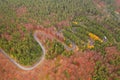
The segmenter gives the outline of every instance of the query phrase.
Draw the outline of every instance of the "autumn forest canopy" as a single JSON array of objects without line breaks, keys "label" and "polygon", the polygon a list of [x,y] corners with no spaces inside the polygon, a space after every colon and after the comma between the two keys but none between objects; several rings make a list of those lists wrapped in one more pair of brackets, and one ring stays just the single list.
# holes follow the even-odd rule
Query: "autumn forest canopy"
[{"label": "autumn forest canopy", "polygon": [[[2,50],[7,54],[14,60],[21,65],[26,66],[30,66],[36,64],[42,57],[44,51],[43,51],[42,47],[35,38],[35,36],[37,37],[42,44],[46,51],[45,58],[45,59],[50,60],[52,60],[60,56],[63,56],[69,58],[75,54],[76,53],[90,51],[94,51],[99,54],[98,55],[97,57],[101,57],[95,61],[95,69],[93,73],[92,74],[92,80],[119,80],[120,78],[120,53],[120,1],[118,0],[0,0],[0,50]],[[117,48],[115,49],[119,51],[119,52],[114,54],[109,55],[106,51],[107,46],[108,47],[113,47],[113,46]],[[110,69],[113,70],[113,75],[112,73],[107,65],[113,66]],[[69,76],[68,72],[64,72],[68,78]],[[38,34],[34,35],[37,30]],[[77,80],[81,80],[80,78]]]}]

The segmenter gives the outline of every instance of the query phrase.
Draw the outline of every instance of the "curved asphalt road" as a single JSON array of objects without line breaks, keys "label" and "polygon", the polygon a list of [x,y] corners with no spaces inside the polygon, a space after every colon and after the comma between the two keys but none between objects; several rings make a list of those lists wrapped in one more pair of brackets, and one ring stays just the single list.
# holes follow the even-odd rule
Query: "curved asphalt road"
[{"label": "curved asphalt road", "polygon": [[1,48],[0,52],[2,52],[2,54],[3,54],[13,63],[18,67],[23,70],[31,70],[35,68],[44,60],[46,51],[45,50],[45,49],[42,44],[37,37],[37,32],[35,32],[34,35],[34,39],[38,42],[41,47],[43,51],[43,55],[42,55],[37,63],[30,67],[26,67],[21,65],[11,58],[10,57],[7,53],[6,55],[6,51],[5,53]]},{"label": "curved asphalt road", "polygon": [[[1,51],[3,55],[4,55],[13,63],[18,67],[23,70],[31,70],[35,68],[41,63],[42,63],[45,58],[45,55],[46,51],[44,47],[37,37],[37,33],[40,31],[36,31],[34,34],[34,39],[38,42],[42,49],[43,50],[43,54],[40,58],[38,62],[35,63],[37,64],[35,64],[30,67],[26,67],[21,65],[11,58],[10,57],[7,53],[6,55],[6,51],[5,53],[4,50],[0,49],[0,53]],[[76,46],[73,42],[72,44],[73,46],[74,47],[70,48],[66,45],[63,43],[64,47],[68,50],[72,50],[75,49],[75,45]]]}]

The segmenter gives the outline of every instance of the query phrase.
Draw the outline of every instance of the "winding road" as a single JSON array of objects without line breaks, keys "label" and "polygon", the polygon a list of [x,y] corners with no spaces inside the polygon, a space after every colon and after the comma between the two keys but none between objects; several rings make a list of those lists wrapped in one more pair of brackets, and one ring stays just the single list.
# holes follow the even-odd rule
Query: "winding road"
[{"label": "winding road", "polygon": [[[23,70],[31,70],[35,68],[41,63],[42,63],[45,58],[46,51],[44,47],[40,41],[37,37],[37,35],[39,32],[40,31],[36,31],[33,36],[34,36],[34,39],[38,42],[42,49],[43,53],[43,54],[40,58],[38,62],[35,62],[37,63],[31,66],[32,67],[27,67],[23,66],[18,63],[7,54],[4,50],[0,49],[0,52],[4,55],[14,64],[18,67]],[[74,50],[76,46],[74,43],[72,43],[73,47],[71,47],[71,48],[67,46],[67,45],[62,42],[62,43],[64,46],[66,50]],[[59,41],[58,38],[57,40]],[[61,42],[61,41],[60,40],[60,42]]]},{"label": "winding road", "polygon": [[37,37],[37,32],[35,32],[34,35],[34,39],[38,42],[42,49],[43,53],[43,55],[42,55],[37,63],[30,67],[26,67],[21,65],[11,58],[10,57],[6,52],[3,51],[5,50],[0,49],[0,52],[4,55],[13,63],[18,67],[23,70],[31,70],[35,68],[42,62],[43,62],[43,59],[44,61],[46,51],[44,47]]}]

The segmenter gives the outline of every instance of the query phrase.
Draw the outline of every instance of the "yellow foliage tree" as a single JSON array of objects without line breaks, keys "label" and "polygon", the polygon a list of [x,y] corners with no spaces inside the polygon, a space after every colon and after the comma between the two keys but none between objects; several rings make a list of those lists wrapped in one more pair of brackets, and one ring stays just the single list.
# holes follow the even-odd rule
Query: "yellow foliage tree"
[{"label": "yellow foliage tree", "polygon": [[96,35],[92,33],[87,34],[89,35],[91,39],[101,41],[99,42],[103,42],[103,40],[101,39]]},{"label": "yellow foliage tree", "polygon": [[90,45],[88,42],[87,48],[91,49],[94,48],[94,45]]},{"label": "yellow foliage tree", "polygon": [[78,22],[73,22],[73,24],[78,24]]}]

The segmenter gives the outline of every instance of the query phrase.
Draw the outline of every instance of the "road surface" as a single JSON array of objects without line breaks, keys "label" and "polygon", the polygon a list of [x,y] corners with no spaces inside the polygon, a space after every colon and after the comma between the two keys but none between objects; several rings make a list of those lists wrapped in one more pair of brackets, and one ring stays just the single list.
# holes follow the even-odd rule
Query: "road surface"
[{"label": "road surface", "polygon": [[[31,70],[35,68],[41,63],[42,63],[45,58],[46,51],[44,47],[40,41],[37,37],[37,35],[39,32],[40,31],[36,31],[33,36],[34,36],[34,39],[38,42],[42,49],[43,53],[38,62],[35,62],[37,63],[31,66],[32,67],[27,67],[23,66],[18,63],[13,59],[5,52],[3,51],[5,50],[0,49],[0,52],[4,55],[13,63],[18,67],[23,70]],[[73,47],[71,48],[67,46],[67,45],[62,42],[62,43],[64,46],[66,50],[74,50],[76,46],[74,43],[72,43]],[[57,40],[59,41],[58,38]],[[47,35],[46,34],[46,36],[47,36]],[[61,41],[60,40],[60,42],[61,42]]]},{"label": "road surface", "polygon": [[0,49],[0,53],[1,51],[2,53],[3,54],[13,63],[18,67],[23,70],[31,70],[35,68],[42,62],[43,62],[43,59],[44,61],[46,51],[44,47],[37,37],[37,32],[35,32],[34,35],[34,39],[38,42],[42,49],[43,53],[43,55],[42,55],[37,63],[30,67],[26,67],[21,65],[11,58],[10,57],[6,52],[3,51],[5,50]]}]

